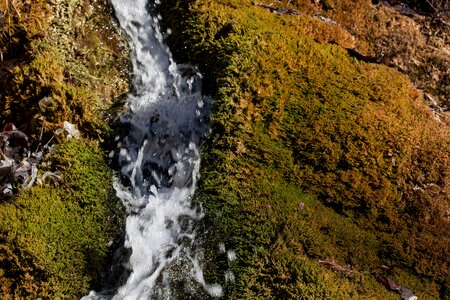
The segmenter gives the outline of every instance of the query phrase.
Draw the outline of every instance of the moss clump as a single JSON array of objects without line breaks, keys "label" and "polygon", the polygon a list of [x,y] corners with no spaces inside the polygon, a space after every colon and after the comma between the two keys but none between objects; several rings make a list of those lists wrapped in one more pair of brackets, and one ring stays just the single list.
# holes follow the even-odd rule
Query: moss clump
[{"label": "moss clump", "polygon": [[38,131],[40,128],[44,129],[46,136],[52,136],[54,131],[62,126],[64,121],[70,122],[83,129],[91,136],[97,136],[107,129],[107,124],[102,120],[100,109],[105,107],[95,93],[83,87],[75,85],[64,77],[65,64],[64,57],[54,46],[49,45],[47,41],[41,40],[35,40],[30,45],[33,54],[29,63],[11,70],[11,78],[4,90],[3,99],[1,103],[4,122],[14,120],[14,123],[23,127],[25,131],[30,132]]},{"label": "moss clump", "polygon": [[[450,228],[446,211],[449,206],[449,143],[448,128],[437,123],[429,112],[420,95],[406,78],[392,69],[355,60],[337,45],[323,44],[308,28],[317,21],[307,16],[286,16],[273,14],[246,1],[199,1],[171,1],[163,3],[160,9],[166,24],[172,31],[169,41],[178,60],[198,63],[205,76],[205,90],[213,95],[215,107],[211,121],[213,132],[206,150],[199,196],[211,214],[205,222],[210,226],[215,226],[211,239],[220,232],[225,233],[225,241],[239,253],[239,259],[233,267],[237,275],[237,283],[230,286],[229,296],[251,298],[258,295],[263,299],[291,297],[324,298],[376,297],[384,289],[370,276],[382,264],[390,265],[390,276],[396,277],[422,296],[435,297],[442,296],[450,269],[444,262],[450,254],[448,232]],[[327,277],[329,273],[315,261],[328,256],[363,271],[362,288],[351,278],[341,279],[349,285],[341,289]],[[294,210],[299,202],[310,203],[317,209],[311,217]],[[223,263],[210,278],[220,278],[220,271],[229,264],[219,258]],[[306,197],[301,191],[309,192],[313,197]],[[319,200],[335,211],[318,204]]]},{"label": "moss clump", "polygon": [[[112,172],[108,169],[97,144],[110,132],[105,112],[112,102],[127,91],[128,57],[127,47],[112,19],[112,10],[108,1],[78,1],[68,0],[10,1],[0,1],[0,128],[10,121],[30,137],[33,151],[42,150],[45,144],[57,143],[58,148],[45,164],[38,166],[39,173],[46,171],[57,172],[63,178],[55,184],[48,182],[41,186],[34,186],[8,203],[0,203],[0,288],[3,299],[74,299],[80,297],[97,284],[104,265],[109,243],[120,231],[121,215],[120,205],[114,195],[111,183]],[[66,141],[54,137],[58,129],[62,128],[65,120],[75,125],[86,139]]]},{"label": "moss clump", "polygon": [[[309,15],[318,14],[328,17],[338,23],[334,27],[352,34],[353,40],[353,50],[370,60],[379,62],[395,68],[401,72],[408,75],[415,85],[429,93],[444,105],[448,106],[450,97],[450,75],[448,71],[450,67],[450,60],[448,56],[449,46],[449,33],[448,19],[450,15],[445,7],[450,5],[447,1],[434,1],[430,8],[431,1],[402,1],[402,5],[408,5],[418,13],[426,14],[419,17],[413,17],[402,14],[385,4],[399,5],[397,1],[389,1],[385,2],[366,0],[358,1],[344,0],[300,1],[282,1],[276,4],[283,7],[295,8]],[[320,32],[319,26],[312,36],[315,40],[324,34]],[[434,5],[434,12],[429,11]]]},{"label": "moss clump", "polygon": [[126,42],[118,35],[116,26],[112,21],[110,4],[102,1],[98,2],[62,0],[56,5],[47,1],[39,1],[31,5],[23,1],[14,2],[6,1],[0,6],[5,26],[1,28],[0,51],[2,55],[0,65],[0,86],[3,90],[0,94],[0,127],[11,121],[29,136],[35,134],[36,141],[43,134],[44,144],[50,139],[55,129],[62,126],[62,121],[68,121],[74,124],[88,135],[97,138],[108,130],[102,112],[113,102],[111,101],[127,91],[127,76],[128,66]]},{"label": "moss clump", "polygon": [[105,164],[97,148],[76,140],[70,140],[60,145],[52,155],[50,160],[59,174],[64,177],[62,181],[53,183],[48,182],[42,186],[35,186],[26,192],[21,194],[11,203],[2,205],[0,212],[0,271],[1,277],[0,282],[3,299],[35,299],[39,298],[52,299],[74,299],[88,292],[103,270],[109,243],[114,238],[121,225],[120,213],[121,209],[120,204],[115,197],[111,182],[112,174]]}]

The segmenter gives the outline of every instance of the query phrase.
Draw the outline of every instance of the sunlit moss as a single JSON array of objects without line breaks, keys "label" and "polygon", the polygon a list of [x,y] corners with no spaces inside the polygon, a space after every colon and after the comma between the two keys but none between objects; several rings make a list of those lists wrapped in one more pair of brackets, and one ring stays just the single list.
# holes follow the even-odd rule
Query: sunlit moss
[{"label": "sunlit moss", "polygon": [[[61,177],[53,184],[48,178],[42,187],[36,185],[14,198],[8,203],[0,203],[0,292],[3,299],[77,299],[98,283],[105,265],[110,243],[120,232],[122,213],[120,203],[115,197],[111,184],[112,173],[107,167],[98,145],[110,132],[105,111],[127,91],[128,54],[125,40],[118,32],[112,18],[112,10],[108,1],[13,1],[0,1],[0,131],[6,123],[11,122],[30,137],[31,151],[40,151],[44,145],[57,144],[58,148],[44,164],[37,166],[41,176],[44,171],[55,172]],[[64,120],[74,124],[85,139],[66,141],[54,134],[62,128]]]},{"label": "sunlit moss", "polygon": [[19,195],[12,203],[2,205],[0,212],[0,242],[0,260],[1,284],[4,299],[45,298],[49,299],[64,298],[75,298],[87,292],[91,286],[95,284],[104,268],[105,260],[109,250],[108,246],[115,237],[121,225],[121,206],[115,197],[111,182],[112,174],[105,164],[97,148],[87,145],[85,141],[70,140],[60,145],[49,160],[58,174],[63,178],[59,181],[52,182],[48,179],[44,186],[34,186],[28,191]]},{"label": "sunlit moss", "polygon": [[[211,280],[220,279],[220,271],[230,266],[237,273],[237,283],[228,287],[230,297],[274,299],[295,297],[320,298],[380,297],[386,291],[371,275],[383,264],[392,266],[388,275],[403,281],[422,297],[436,297],[443,292],[449,269],[443,262],[450,253],[448,235],[449,226],[445,211],[448,207],[449,159],[447,152],[449,145],[448,129],[436,122],[428,111],[420,95],[403,75],[387,67],[365,63],[347,55],[332,36],[322,36],[322,31],[309,30],[318,22],[313,17],[276,15],[247,1],[171,1],[162,3],[160,10],[166,25],[173,30],[168,39],[177,59],[198,64],[204,73],[205,92],[213,94],[215,108],[210,121],[213,131],[204,155],[201,183],[198,196],[211,215],[205,220],[205,228],[213,227],[209,239],[219,242],[214,236],[219,236],[239,253],[238,260],[232,267],[219,254],[217,270],[210,272]],[[343,264],[349,264],[364,274],[360,283],[354,278],[329,279],[328,271],[317,263],[317,258],[334,257]],[[307,207],[303,213],[296,209],[302,202]]]},{"label": "sunlit moss", "polygon": [[[44,139],[49,140],[56,128],[61,127],[63,121],[68,121],[77,125],[83,132],[97,138],[108,128],[101,113],[116,99],[127,92],[128,67],[128,53],[124,37],[119,35],[117,26],[112,19],[112,9],[107,2],[74,1],[64,0],[63,4],[53,5],[48,1],[38,1],[32,5],[19,1],[2,3],[0,10],[4,15],[3,20],[5,26],[1,29],[0,49],[2,62],[0,66],[0,86],[2,90],[0,94],[0,127],[10,121],[28,134],[44,135]],[[45,98],[53,98],[52,111],[43,111],[39,101]],[[31,26],[30,23],[37,22],[40,26]]]}]

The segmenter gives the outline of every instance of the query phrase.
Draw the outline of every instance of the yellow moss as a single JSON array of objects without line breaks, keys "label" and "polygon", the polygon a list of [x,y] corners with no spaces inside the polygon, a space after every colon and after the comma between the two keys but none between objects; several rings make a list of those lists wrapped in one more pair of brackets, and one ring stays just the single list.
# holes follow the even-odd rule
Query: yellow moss
[{"label": "yellow moss", "polygon": [[[19,1],[10,1],[2,2],[6,13],[5,19],[9,20],[15,16],[15,22],[11,21],[7,27],[2,28],[5,40],[0,40],[0,50],[3,54],[4,66],[0,62],[0,85],[4,91],[0,94],[0,107],[1,125],[7,122],[13,122],[28,134],[37,133],[44,127],[44,135],[47,139],[58,126],[64,121],[72,122],[88,133],[93,132],[95,137],[107,128],[100,117],[100,109],[104,109],[127,90],[127,56],[126,43],[117,36],[117,29],[110,18],[111,8],[106,8],[104,4],[92,4],[87,1],[80,2],[65,0],[64,4],[56,5],[49,5],[48,1],[39,1],[32,5]],[[47,114],[40,111],[39,102],[46,97],[55,99],[53,111]],[[40,22],[37,11],[41,12],[45,22]],[[35,28],[30,22],[43,23]],[[58,14],[58,18],[51,17]]]},{"label": "yellow moss", "polygon": [[111,178],[112,174],[106,167],[97,149],[87,145],[85,141],[71,140],[60,145],[52,155],[51,160],[56,170],[62,177],[62,181],[33,187],[28,191],[18,196],[12,203],[2,204],[0,212],[1,223],[0,228],[0,269],[3,274],[0,282],[4,296],[8,299],[34,299],[38,298],[51,299],[62,298],[71,299],[87,293],[91,285],[98,279],[108,252],[108,241],[113,239],[120,225],[120,204],[115,199],[111,181],[104,178]]},{"label": "yellow moss", "polygon": [[[46,0],[32,1],[20,1],[0,0],[0,129],[8,122],[12,122],[30,137],[33,150],[50,141],[60,143],[58,150],[53,153],[48,171],[57,171],[62,178],[56,186],[48,182],[42,186],[36,186],[15,198],[11,203],[0,205],[0,292],[5,299],[75,299],[86,293],[99,278],[108,249],[107,244],[120,229],[120,205],[115,199],[110,180],[104,180],[112,176],[95,144],[110,132],[103,113],[116,98],[127,91],[127,50],[123,38],[119,37],[111,17],[111,10],[106,2],[61,0],[56,2]],[[95,143],[87,140],[65,141],[54,137],[56,129],[61,128],[64,121],[75,124],[85,137],[95,138]]]},{"label": "yellow moss", "polygon": [[[242,259],[235,268],[239,283],[230,292],[231,297],[243,294],[247,297],[287,298],[302,295],[312,298],[376,297],[384,288],[376,283],[374,277],[364,278],[366,289],[353,286],[343,291],[331,284],[323,287],[324,271],[313,259],[331,256],[360,270],[376,272],[379,264],[401,264],[414,284],[428,286],[427,297],[439,297],[450,269],[441,263],[450,253],[449,240],[445,232],[450,229],[444,207],[448,207],[449,158],[447,152],[450,140],[448,128],[437,124],[408,78],[387,67],[365,63],[349,56],[346,51],[337,45],[324,44],[340,38],[337,31],[311,32],[318,20],[307,17],[276,15],[247,1],[195,1],[189,4],[176,0],[161,5],[162,18],[174,33],[169,38],[175,57],[183,61],[198,63],[205,74],[205,90],[213,94],[215,109],[211,118],[213,132],[206,155],[199,196],[209,209],[221,217],[211,216],[207,223],[225,234]],[[295,210],[295,205],[307,201],[299,188],[310,193],[346,217],[342,218],[321,206],[315,206],[317,217],[306,221]],[[276,242],[289,245],[275,252],[273,246]],[[296,271],[309,265],[305,277]],[[309,281],[310,295],[302,284]],[[287,264],[282,255],[290,257]],[[280,213],[274,213],[274,207],[278,207]],[[285,263],[290,267],[279,267]]]}]

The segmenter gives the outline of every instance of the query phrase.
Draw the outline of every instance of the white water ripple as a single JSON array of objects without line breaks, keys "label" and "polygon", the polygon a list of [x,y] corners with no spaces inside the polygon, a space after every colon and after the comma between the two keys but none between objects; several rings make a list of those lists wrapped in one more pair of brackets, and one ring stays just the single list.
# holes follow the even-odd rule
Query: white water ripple
[{"label": "white water ripple", "polygon": [[[119,139],[119,148],[116,155],[122,179],[116,179],[114,184],[117,194],[126,208],[127,214],[124,247],[131,253],[124,267],[129,275],[122,285],[106,292],[92,292],[82,299],[88,300],[99,299],[128,299],[175,298],[171,284],[176,276],[184,282],[193,282],[211,296],[219,298],[222,294],[222,287],[218,284],[209,284],[205,282],[198,253],[202,252],[195,247],[194,223],[203,217],[203,211],[191,203],[199,172],[200,158],[198,149],[200,140],[205,136],[208,129],[203,119],[208,112],[209,100],[201,95],[201,75],[190,68],[175,63],[159,29],[159,18],[148,13],[149,8],[146,0],[112,0],[120,25],[128,35],[132,50],[133,80],[134,92],[128,96],[125,112],[120,117],[121,126],[129,131],[124,137]],[[179,262],[185,266],[176,268],[176,272],[168,270],[170,266]]]}]

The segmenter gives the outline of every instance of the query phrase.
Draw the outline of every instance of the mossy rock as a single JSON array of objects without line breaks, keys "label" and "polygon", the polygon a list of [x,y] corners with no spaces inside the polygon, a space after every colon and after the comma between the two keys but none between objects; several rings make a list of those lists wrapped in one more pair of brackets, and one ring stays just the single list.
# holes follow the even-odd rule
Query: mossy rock
[{"label": "mossy rock", "polygon": [[53,183],[49,181],[42,186],[35,186],[20,195],[11,203],[1,205],[0,216],[1,221],[0,228],[0,261],[1,283],[4,299],[22,298],[33,299],[40,298],[53,299],[57,298],[74,299],[88,292],[90,287],[97,283],[104,268],[107,256],[110,250],[108,246],[116,238],[122,224],[123,211],[112,187],[112,172],[107,168],[97,147],[80,140],[70,140],[59,145],[49,159],[62,179]]},{"label": "mossy rock", "polygon": [[[448,1],[441,0],[425,1],[406,0],[401,2],[401,7],[394,1],[381,1],[363,0],[359,1],[345,0],[332,0],[310,1],[301,0],[289,1],[282,0],[271,5],[296,9],[307,15],[318,15],[326,17],[335,22],[334,30],[344,32],[341,37],[351,35],[351,43],[339,44],[338,34],[334,34],[334,41],[328,37],[330,41],[351,49],[351,53],[356,54],[361,58],[390,66],[409,76],[415,85],[421,88],[444,106],[449,106],[450,92],[450,74],[448,70],[450,66],[449,49],[449,29],[448,20],[450,16],[448,9],[450,5]],[[324,41],[330,30],[324,30],[322,25],[317,25],[304,32],[318,42]],[[400,13],[397,9],[402,7],[414,9],[416,16]],[[448,122],[448,116],[442,119]]]},{"label": "mossy rock", "polygon": [[[48,180],[41,186],[36,186],[18,195],[8,203],[0,203],[0,282],[2,299],[78,299],[91,289],[97,287],[111,250],[108,245],[121,233],[123,213],[120,202],[115,196],[111,181],[113,175],[103,158],[104,154],[98,145],[110,134],[106,110],[127,92],[129,63],[127,43],[114,22],[109,1],[38,0],[31,3],[27,1],[0,1],[0,128],[10,121],[30,137],[32,151],[39,151],[49,145],[56,144],[57,148],[45,162],[37,167],[41,176],[44,171],[55,172],[62,178],[54,183]],[[61,131],[65,121],[74,124],[84,138],[79,140],[66,140],[55,133]]]},{"label": "mossy rock", "polygon": [[[237,262],[232,265],[225,258],[210,252],[218,262],[218,267],[211,266],[210,280],[220,280],[224,268],[232,268],[236,274],[236,284],[227,287],[230,298],[340,298],[377,297],[386,291],[370,274],[380,272],[378,265],[389,265],[389,275],[405,284],[422,297],[439,297],[445,294],[445,281],[450,273],[450,267],[444,263],[450,254],[448,232],[450,228],[446,211],[449,206],[449,129],[435,120],[418,92],[407,78],[393,69],[356,60],[337,44],[338,36],[324,38],[319,31],[309,30],[318,21],[310,16],[276,15],[247,1],[174,1],[163,2],[159,7],[166,27],[173,31],[168,40],[176,58],[181,61],[198,64],[204,75],[205,92],[213,95],[214,109],[210,122],[213,130],[204,153],[202,173],[198,197],[209,213],[204,225],[212,234],[204,238],[216,244],[222,241],[213,237],[223,235],[223,242],[239,253]],[[363,279],[341,278],[340,282],[326,279],[331,273],[316,262],[327,257],[334,257],[342,264],[348,264],[365,274]],[[295,209],[300,202],[314,206],[314,217],[307,217]],[[323,28],[334,25],[322,23]]]},{"label": "mossy rock", "polygon": [[[113,11],[108,1],[79,1],[63,0],[58,6],[43,0],[32,4],[21,1],[8,5],[9,1],[2,2],[0,8],[5,26],[1,28],[0,51],[1,56],[0,69],[0,127],[11,121],[24,132],[34,138],[34,142],[40,138],[44,144],[53,136],[55,129],[62,127],[63,121],[71,122],[87,135],[97,139],[105,138],[109,130],[104,112],[111,104],[128,91],[128,72],[130,68],[128,60],[128,48],[124,36],[119,34],[119,30],[112,17]],[[53,99],[51,107],[43,107],[42,99]]]}]

